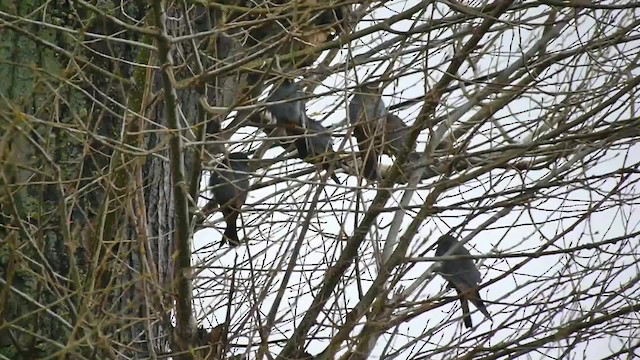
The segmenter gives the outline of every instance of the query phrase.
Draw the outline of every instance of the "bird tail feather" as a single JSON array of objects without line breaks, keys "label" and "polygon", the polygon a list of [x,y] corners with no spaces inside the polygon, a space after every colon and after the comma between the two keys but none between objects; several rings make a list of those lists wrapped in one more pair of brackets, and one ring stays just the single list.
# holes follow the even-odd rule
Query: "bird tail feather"
[{"label": "bird tail feather", "polygon": [[236,226],[231,226],[227,225],[227,226],[224,233],[222,241],[222,245],[228,242],[232,247],[236,247],[240,245],[240,244]]},{"label": "bird tail feather", "polygon": [[224,219],[225,217],[226,227],[221,244],[223,246],[227,241],[232,247],[236,247],[240,245],[239,239],[238,235],[236,222],[239,215],[239,211],[230,207],[223,211]]},{"label": "bird tail feather", "polygon": [[460,299],[462,311],[463,313],[463,321],[467,329],[468,328],[472,328],[473,326],[472,319],[470,315],[469,306],[467,299],[463,297],[460,298]]},{"label": "bird tail feather", "polygon": [[479,292],[476,292],[474,297],[469,298],[474,305],[487,319],[491,320],[492,318],[485,305],[483,301],[481,300]]},{"label": "bird tail feather", "polygon": [[378,180],[378,172],[377,165],[378,163],[375,155],[373,154],[367,154],[366,159],[365,157],[364,165],[363,174],[365,178],[371,181],[375,181]]}]

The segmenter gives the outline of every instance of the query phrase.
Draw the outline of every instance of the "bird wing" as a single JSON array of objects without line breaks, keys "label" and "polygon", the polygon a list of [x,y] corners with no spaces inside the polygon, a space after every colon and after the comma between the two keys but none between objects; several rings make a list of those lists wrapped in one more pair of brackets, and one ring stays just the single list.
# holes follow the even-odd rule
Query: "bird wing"
[{"label": "bird wing", "polygon": [[466,290],[476,288],[481,281],[481,275],[480,273],[471,259],[458,259],[454,260],[448,260],[443,265],[443,273],[448,280],[456,285],[456,287],[462,290]]},{"label": "bird wing", "polygon": [[[390,113],[386,115],[385,130],[385,134],[387,138],[385,140],[385,152],[396,157],[406,146],[406,141],[409,131],[409,127],[396,115]],[[411,150],[415,149],[415,143],[411,148]]]}]

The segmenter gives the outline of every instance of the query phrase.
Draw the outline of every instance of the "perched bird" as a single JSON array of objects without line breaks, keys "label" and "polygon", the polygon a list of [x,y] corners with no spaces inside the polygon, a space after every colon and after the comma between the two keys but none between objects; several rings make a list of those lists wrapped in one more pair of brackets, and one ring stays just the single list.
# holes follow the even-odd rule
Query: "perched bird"
[{"label": "perched bird", "polygon": [[[397,157],[401,152],[406,150],[406,140],[409,134],[410,128],[396,115],[388,113],[386,117],[385,128],[385,133],[386,137],[384,145],[384,152]],[[420,154],[415,151],[415,143],[409,150],[407,161],[409,163],[417,163],[420,158]]]},{"label": "perched bird", "polygon": [[[449,282],[448,287],[455,289],[459,296],[463,313],[463,320],[466,327],[470,329],[473,325],[469,312],[469,301],[490,320],[491,316],[487,310],[479,294],[478,287],[481,281],[481,276],[473,260],[469,258],[463,259],[443,260],[440,274]],[[437,243],[436,256],[444,256],[447,251],[458,244],[458,240],[451,235],[445,234],[438,239]],[[469,252],[464,246],[459,245],[448,255],[453,256],[459,255],[470,256]]]},{"label": "perched bird", "polygon": [[267,105],[267,111],[273,119],[278,125],[286,128],[305,127],[306,113],[306,109],[304,99],[304,93],[299,89],[298,84],[294,83],[290,79],[286,79],[278,86],[274,90],[267,99],[267,103],[280,102]]},{"label": "perched bird", "polygon": [[365,85],[357,88],[348,106],[349,123],[354,125],[354,134],[357,140],[360,151],[360,156],[363,160],[364,166],[363,175],[367,180],[375,181],[379,179],[378,165],[381,148],[379,141],[376,141],[382,132],[382,122],[385,118],[387,114],[387,110],[376,88],[369,87]]},{"label": "perched bird", "polygon": [[240,244],[237,231],[237,219],[246,200],[249,189],[250,170],[248,157],[243,153],[238,152],[229,154],[228,158],[224,158],[215,168],[212,172],[210,177],[209,184],[213,193],[213,201],[217,202],[226,222],[226,227],[222,241],[222,245],[227,242],[234,247]]},{"label": "perched bird", "polygon": [[[268,103],[290,100],[289,102],[270,104],[267,107],[267,112],[272,119],[280,126],[284,127],[287,135],[296,137],[294,143],[298,152],[298,156],[305,161],[314,164],[322,164],[324,169],[328,170],[330,166],[329,161],[338,158],[333,150],[333,141],[329,130],[318,122],[308,117],[306,113],[306,105],[303,99],[304,95],[299,89],[298,85],[288,80],[284,80],[283,83],[274,90],[267,99]],[[335,174],[330,175],[334,181],[339,183],[339,180]]]},{"label": "perched bird", "polygon": [[[349,120],[354,127],[354,134],[359,143],[360,153],[364,163],[363,176],[369,180],[374,181],[379,179],[379,158],[382,153],[397,157],[406,147],[405,143],[409,133],[409,127],[396,115],[389,113],[376,87],[364,85],[357,88],[348,106]],[[417,163],[421,155],[415,151],[415,144],[410,150],[407,163]]]},{"label": "perched bird", "polygon": [[[301,134],[295,139],[294,143],[298,152],[299,157],[305,161],[314,164],[321,164],[325,170],[329,171],[331,161],[337,161],[337,155],[333,150],[333,142],[330,131],[320,123],[310,118],[307,118],[307,126],[305,134]],[[330,177],[337,183],[341,182],[333,172]]]}]

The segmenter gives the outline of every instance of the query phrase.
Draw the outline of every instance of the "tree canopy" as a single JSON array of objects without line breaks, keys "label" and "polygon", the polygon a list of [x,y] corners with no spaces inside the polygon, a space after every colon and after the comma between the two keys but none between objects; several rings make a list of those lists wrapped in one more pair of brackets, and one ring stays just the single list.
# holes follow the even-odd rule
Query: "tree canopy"
[{"label": "tree canopy", "polygon": [[[633,358],[640,354],[638,243],[639,120],[637,115],[640,53],[638,4],[627,1],[496,0],[480,1],[321,1],[317,0],[133,1],[24,1],[0,3],[0,312],[0,357],[12,359],[52,358],[327,359],[398,358],[402,359]],[[456,249],[435,251],[442,235],[461,241]],[[471,324],[459,306],[469,297]],[[485,302],[481,314],[476,295]]]}]

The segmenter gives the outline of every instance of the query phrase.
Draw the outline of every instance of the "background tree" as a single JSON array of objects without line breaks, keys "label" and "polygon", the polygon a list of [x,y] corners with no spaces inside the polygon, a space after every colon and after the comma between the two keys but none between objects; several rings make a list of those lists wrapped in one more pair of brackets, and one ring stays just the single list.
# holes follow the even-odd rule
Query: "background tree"
[{"label": "background tree", "polygon": [[[637,5],[631,2],[581,1],[374,2],[318,1],[183,1],[37,1],[0,4],[0,316],[0,355],[4,358],[225,358],[246,353],[250,358],[412,358],[631,358],[639,352],[637,240],[638,123],[636,93],[639,82]],[[382,157],[383,177],[376,182],[364,181],[346,108],[353,90],[366,83],[378,86],[387,110],[409,125],[403,150]],[[264,98],[285,79],[295,80],[304,90],[307,115],[331,129],[336,156],[328,169],[298,158],[292,140],[309,132],[288,132],[268,121]],[[225,222],[215,207],[206,207],[208,175],[225,153],[241,150],[251,155],[251,190],[238,223],[241,246],[218,248]],[[456,295],[436,273],[438,261],[432,256],[438,236],[454,232],[476,260],[484,279],[480,292],[494,321],[486,320],[472,307],[475,328],[463,328]],[[407,161],[415,143],[422,159]],[[326,182],[334,169],[342,183]]]}]

